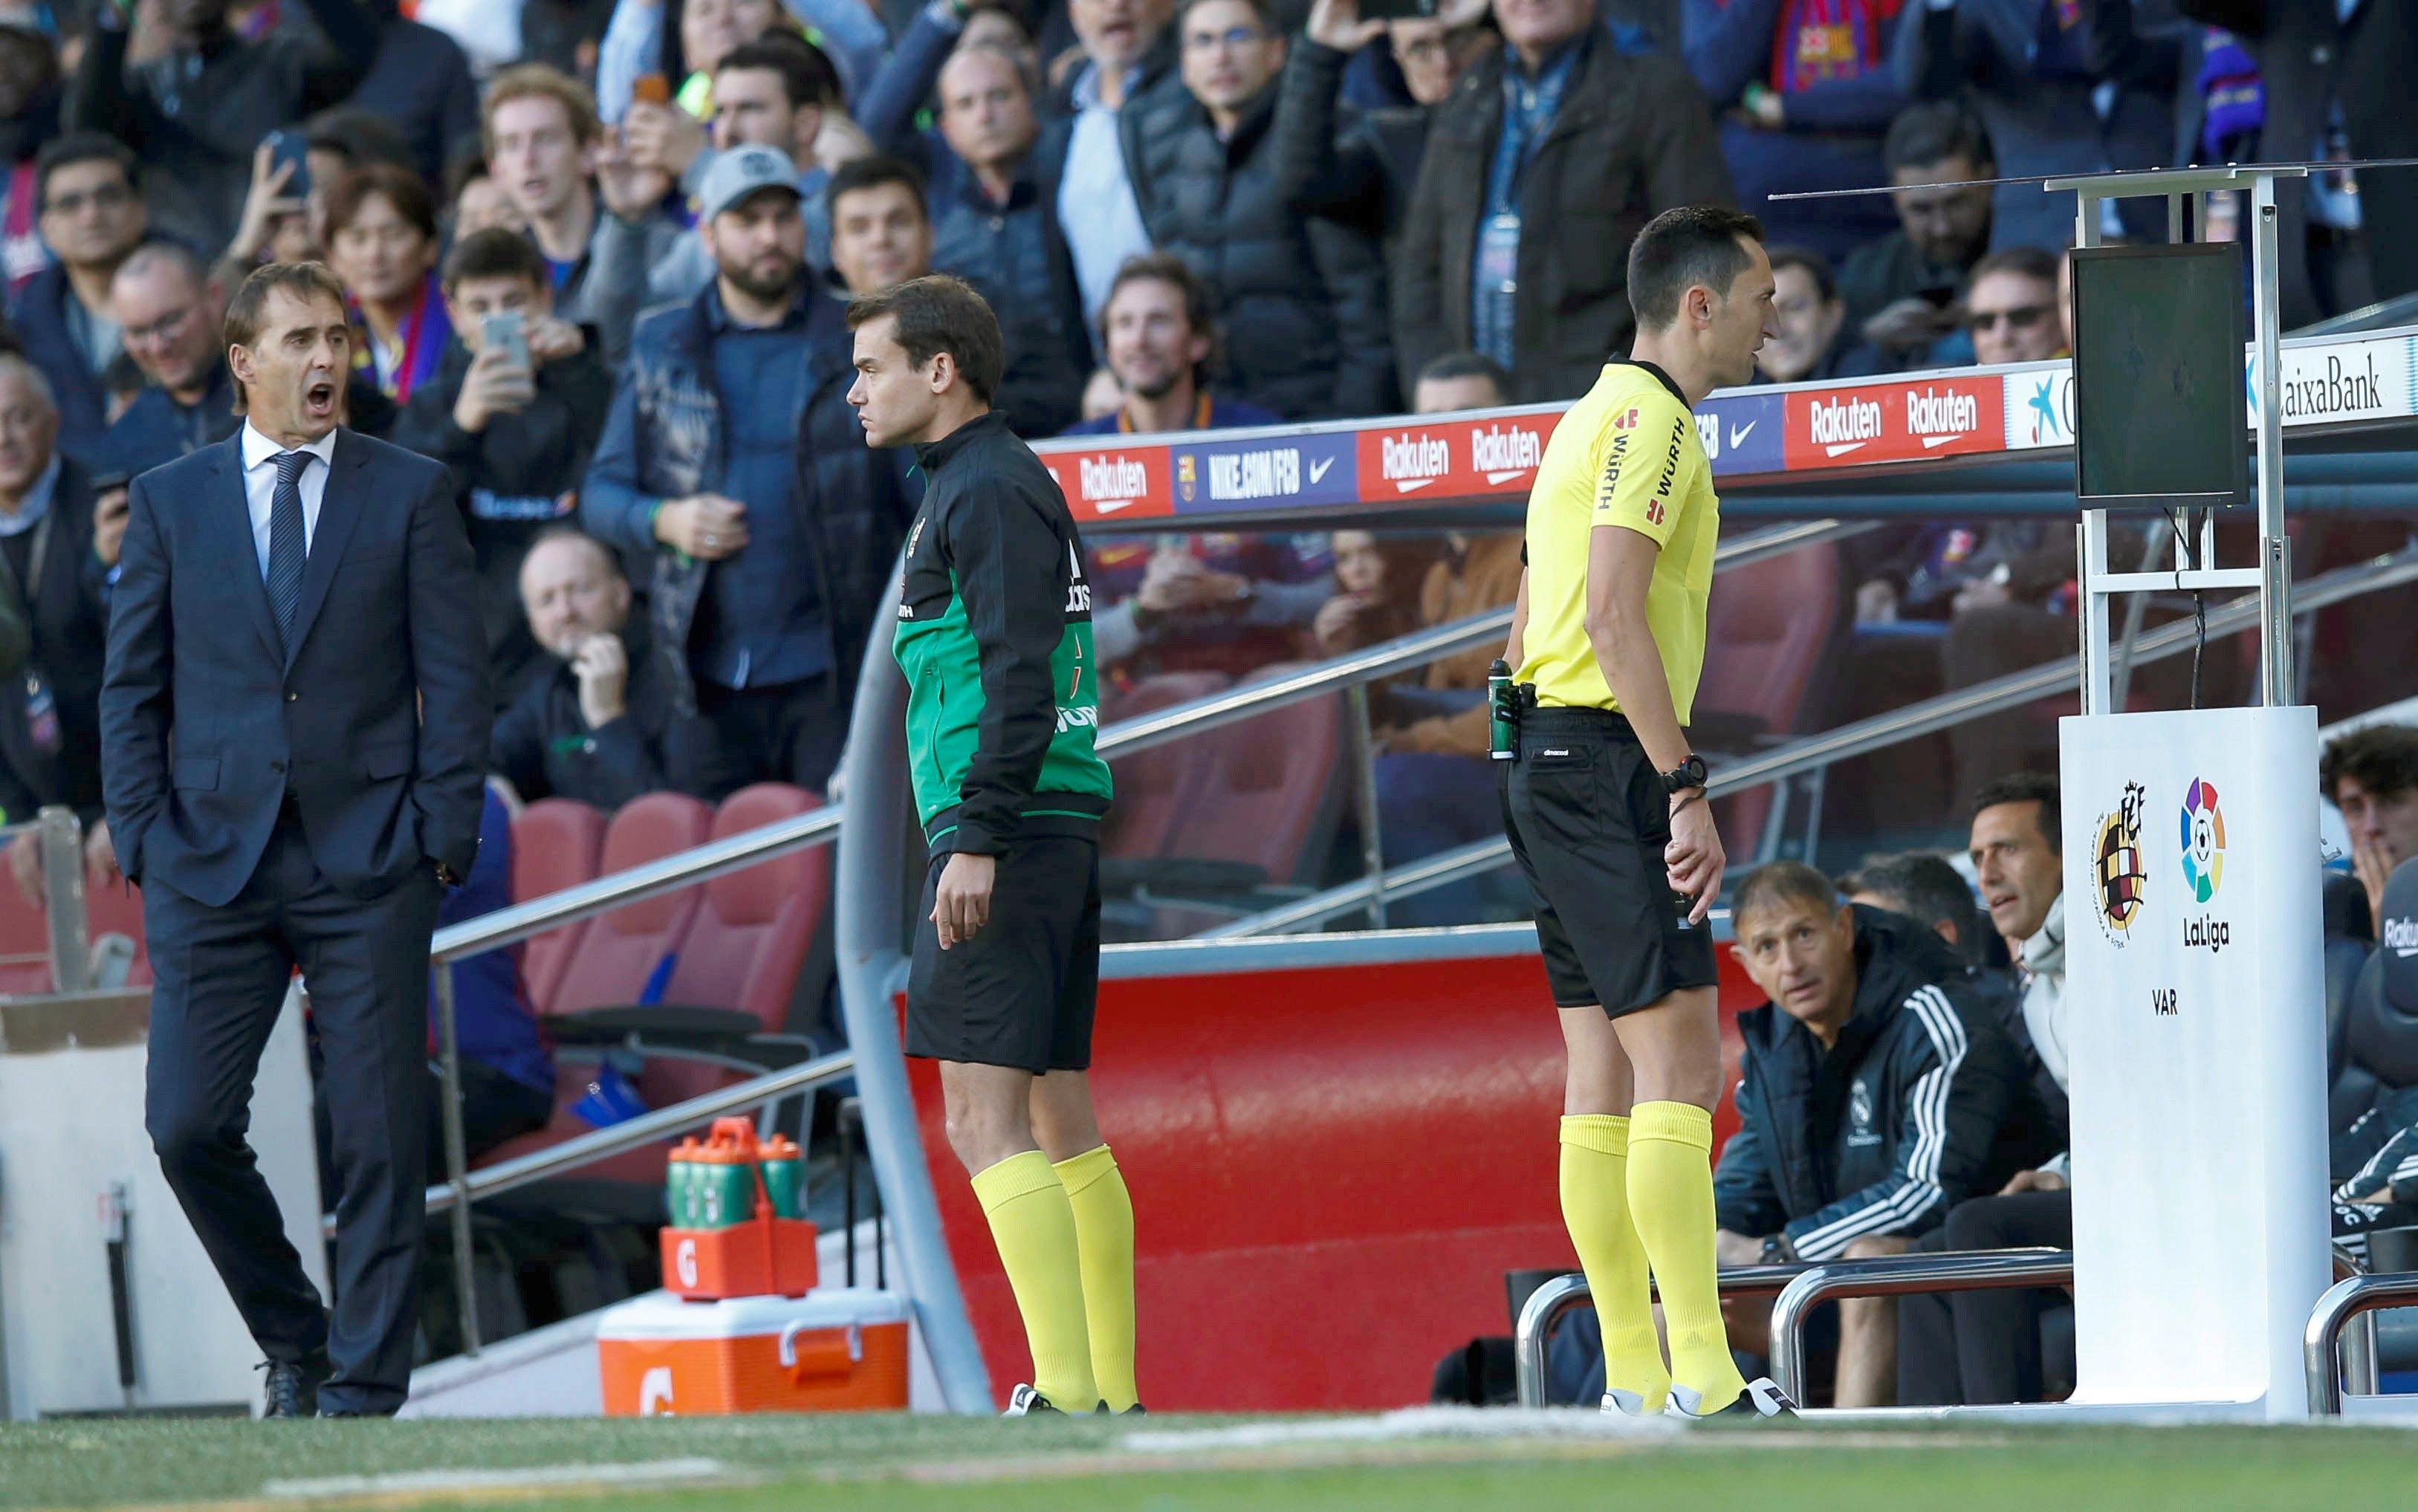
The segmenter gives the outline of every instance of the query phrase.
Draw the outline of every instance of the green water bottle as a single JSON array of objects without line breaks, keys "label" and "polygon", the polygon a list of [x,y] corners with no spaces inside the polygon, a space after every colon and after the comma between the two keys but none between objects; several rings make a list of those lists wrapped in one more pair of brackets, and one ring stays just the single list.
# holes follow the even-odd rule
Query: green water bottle
[{"label": "green water bottle", "polygon": [[1516,759],[1518,745],[1518,729],[1511,668],[1505,660],[1498,658],[1490,664],[1488,674],[1488,695],[1490,714],[1490,756],[1492,760],[1503,761]]},{"label": "green water bottle", "polygon": [[666,1206],[669,1225],[676,1229],[695,1229],[696,1155],[700,1147],[693,1136],[686,1138],[669,1154],[666,1170]]},{"label": "green water bottle", "polygon": [[776,1136],[763,1146],[760,1168],[774,1217],[802,1220],[804,1215],[804,1202],[803,1155],[798,1144],[784,1136]]},{"label": "green water bottle", "polygon": [[753,1174],[751,1166],[735,1151],[712,1147],[698,1166],[701,1178],[697,1228],[711,1229],[728,1228],[747,1221],[753,1214]]}]

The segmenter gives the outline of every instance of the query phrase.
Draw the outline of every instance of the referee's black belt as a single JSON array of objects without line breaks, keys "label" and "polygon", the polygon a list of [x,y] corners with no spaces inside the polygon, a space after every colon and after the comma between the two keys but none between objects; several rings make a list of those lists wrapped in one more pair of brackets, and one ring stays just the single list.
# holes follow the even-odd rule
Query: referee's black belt
[{"label": "referee's black belt", "polygon": [[1616,710],[1584,708],[1538,706],[1523,710],[1519,719],[1523,735],[1594,735],[1636,742],[1638,738],[1627,717]]}]

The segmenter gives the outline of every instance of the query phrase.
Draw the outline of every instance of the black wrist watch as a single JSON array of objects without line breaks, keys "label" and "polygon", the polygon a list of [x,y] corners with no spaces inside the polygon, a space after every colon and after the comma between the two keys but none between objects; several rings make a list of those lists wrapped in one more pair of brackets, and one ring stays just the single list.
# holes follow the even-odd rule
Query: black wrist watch
[{"label": "black wrist watch", "polygon": [[1708,771],[1701,756],[1691,753],[1685,762],[1674,770],[1660,774],[1667,795],[1676,795],[1692,789],[1703,789],[1708,781]]},{"label": "black wrist watch", "polygon": [[1776,1265],[1795,1262],[1797,1256],[1784,1234],[1770,1236],[1765,1241],[1760,1257],[1760,1263],[1767,1265]]}]

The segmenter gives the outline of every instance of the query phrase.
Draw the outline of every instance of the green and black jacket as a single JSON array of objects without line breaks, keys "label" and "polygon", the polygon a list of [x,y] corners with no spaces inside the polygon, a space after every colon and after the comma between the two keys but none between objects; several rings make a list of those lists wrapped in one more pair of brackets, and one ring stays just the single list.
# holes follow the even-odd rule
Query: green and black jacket
[{"label": "green and black jacket", "polygon": [[916,451],[926,488],[909,539],[894,653],[910,683],[906,730],[918,816],[932,850],[997,855],[1022,835],[1071,834],[1095,839],[1112,792],[1110,771],[1094,748],[1099,702],[1090,598],[1079,533],[1058,488],[1036,456],[992,412]]}]

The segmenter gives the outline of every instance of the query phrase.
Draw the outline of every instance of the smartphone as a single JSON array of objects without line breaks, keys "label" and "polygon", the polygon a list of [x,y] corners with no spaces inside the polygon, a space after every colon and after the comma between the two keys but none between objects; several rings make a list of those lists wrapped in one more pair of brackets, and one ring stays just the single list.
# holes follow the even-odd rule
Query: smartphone
[{"label": "smartphone", "polygon": [[647,73],[637,77],[634,83],[633,97],[634,102],[663,105],[670,103],[672,97],[668,78],[661,73]]},{"label": "smartphone", "polygon": [[1439,0],[1362,0],[1357,10],[1363,21],[1388,21],[1431,19],[1436,14]]},{"label": "smartphone", "polygon": [[282,191],[284,198],[306,199],[311,191],[307,159],[307,138],[302,131],[287,129],[271,131],[264,140],[270,146],[272,171],[279,165],[291,164],[292,172]]},{"label": "smartphone", "polygon": [[506,353],[514,366],[526,371],[531,366],[526,337],[523,312],[515,310],[489,313],[482,318],[482,347],[489,350],[500,350]]}]

